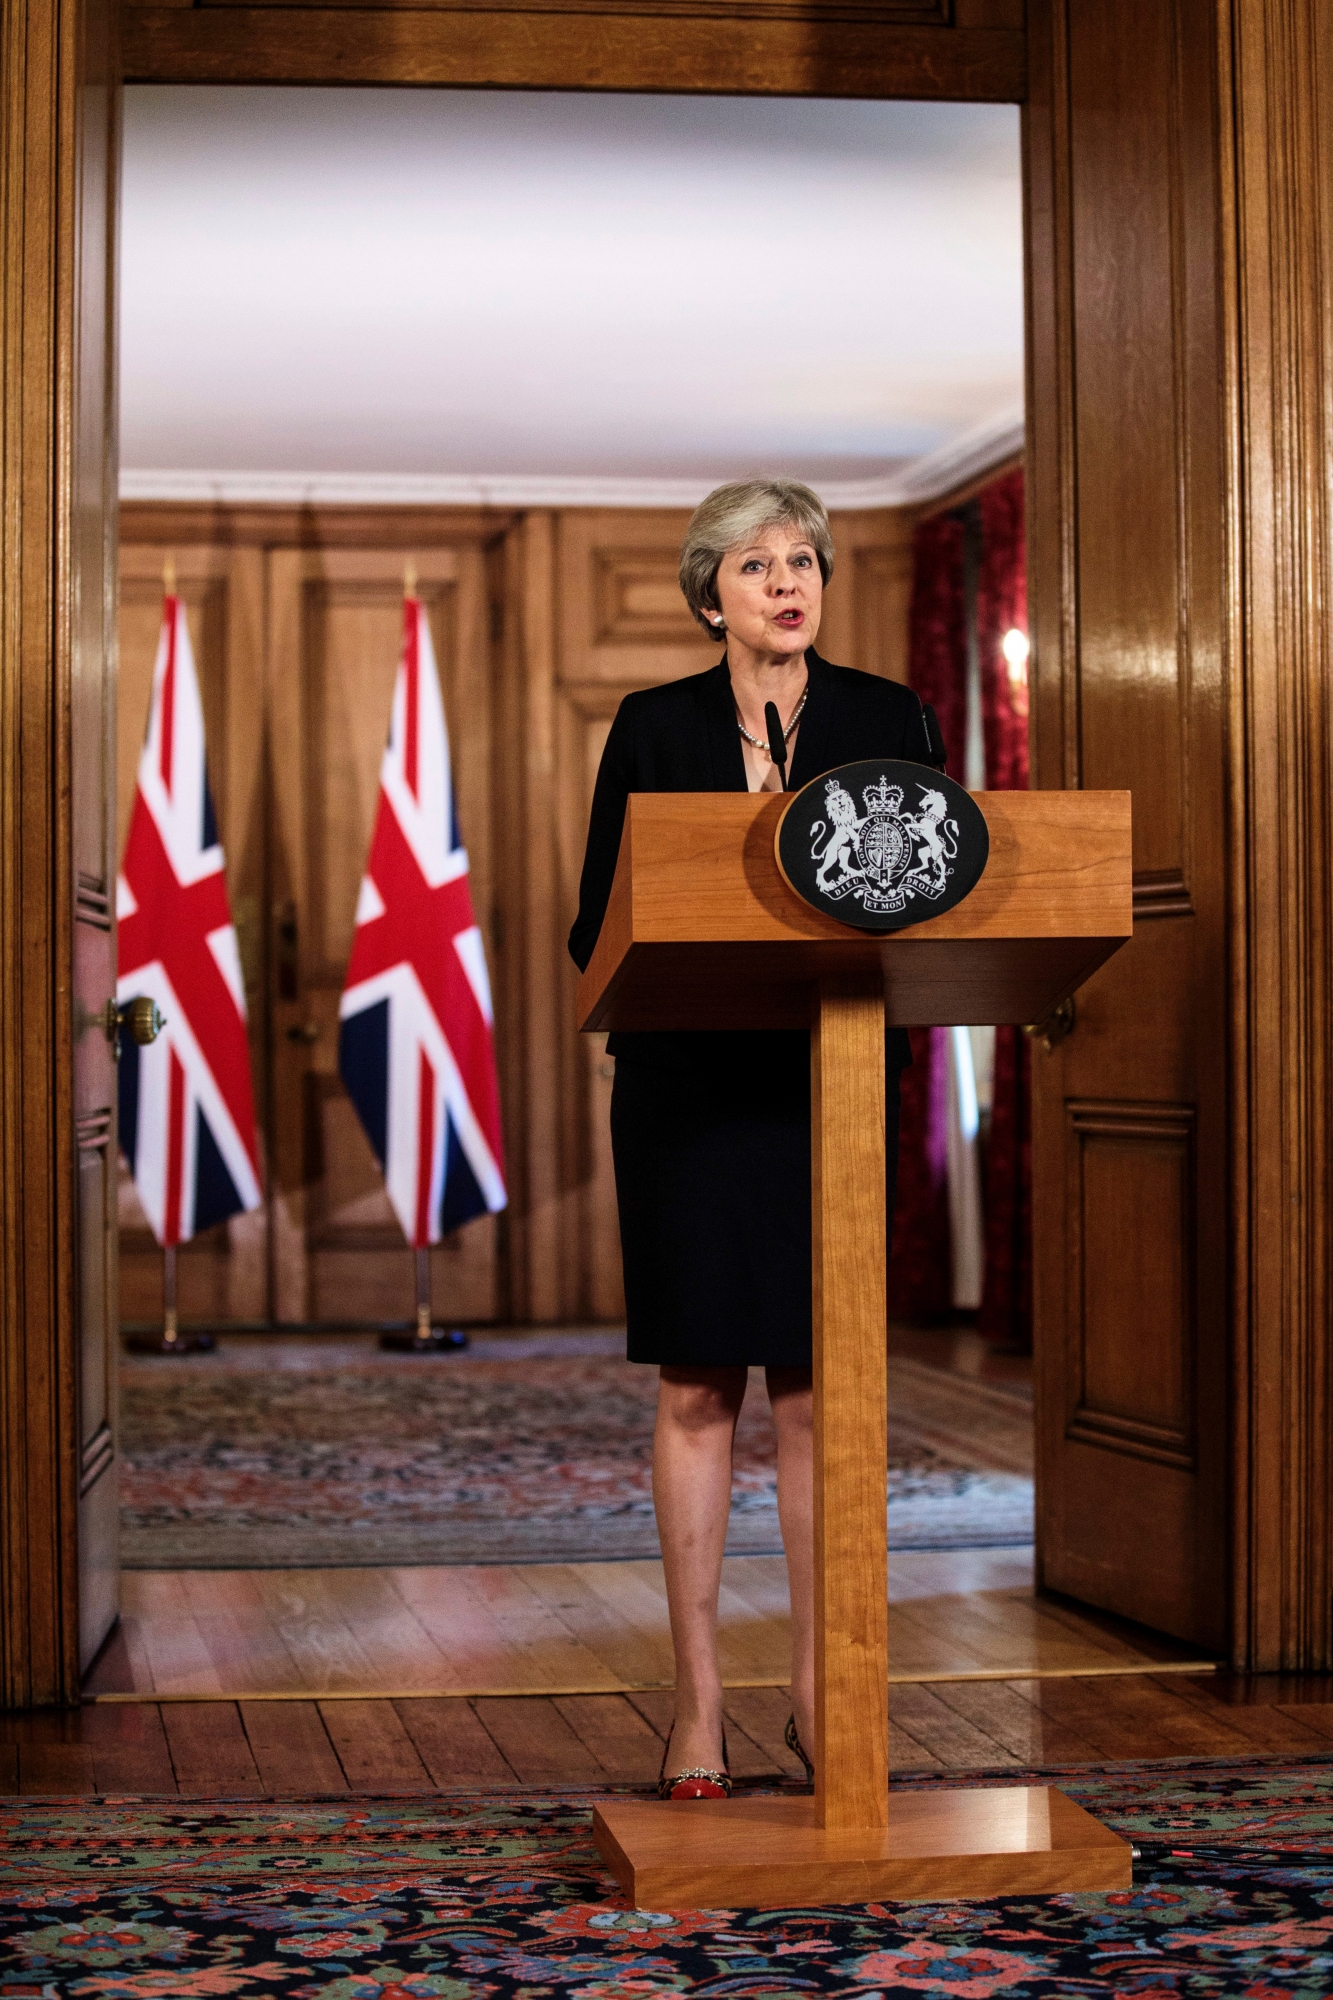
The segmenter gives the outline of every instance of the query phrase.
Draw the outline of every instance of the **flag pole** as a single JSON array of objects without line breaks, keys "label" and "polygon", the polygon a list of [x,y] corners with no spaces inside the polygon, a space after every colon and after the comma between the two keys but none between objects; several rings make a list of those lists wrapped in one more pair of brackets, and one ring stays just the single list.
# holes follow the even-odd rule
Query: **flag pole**
[{"label": "flag pole", "polygon": [[178,1344],[177,1279],[177,1251],[175,1243],[164,1246],[164,1346],[173,1350]]},{"label": "flag pole", "polygon": [[430,1251],[428,1246],[415,1247],[415,1276],[416,1306],[415,1321],[409,1329],[387,1328],[380,1333],[379,1345],[383,1350],[423,1354],[442,1354],[468,1348],[469,1335],[463,1330],[434,1324],[431,1303]]},{"label": "flag pole", "polygon": [[415,1254],[416,1262],[416,1341],[420,1347],[430,1343],[432,1332],[431,1313],[429,1248],[418,1247]]},{"label": "flag pole", "polygon": [[144,1354],[180,1355],[214,1351],[215,1346],[214,1335],[200,1328],[181,1333],[179,1326],[177,1288],[177,1245],[164,1245],[163,1294],[163,1329],[160,1335],[152,1332],[136,1332],[125,1335],[124,1346],[128,1352]]},{"label": "flag pole", "polygon": [[176,569],[173,555],[169,555],[164,559],[163,570],[163,579],[164,595],[170,597],[176,597]]}]

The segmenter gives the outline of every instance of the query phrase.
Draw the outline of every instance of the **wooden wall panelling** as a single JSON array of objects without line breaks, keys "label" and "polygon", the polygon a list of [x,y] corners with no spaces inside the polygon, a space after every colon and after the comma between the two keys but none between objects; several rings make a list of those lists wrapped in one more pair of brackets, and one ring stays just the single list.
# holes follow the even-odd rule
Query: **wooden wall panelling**
[{"label": "wooden wall panelling", "polygon": [[1333,1664],[1333,1463],[1330,1171],[1333,1022],[1329,942],[1333,924],[1333,661],[1329,628],[1333,567],[1329,474],[1333,458],[1333,40],[1324,0],[1294,0],[1282,7],[1240,0],[1221,12],[1222,100],[1236,109],[1234,140],[1220,156],[1228,282],[1229,580],[1233,1054],[1234,1395],[1235,1400],[1233,1658],[1256,1670],[1328,1670]]},{"label": "wooden wall panelling", "polygon": [[558,637],[558,674],[561,685],[602,682],[628,687],[654,683],[705,670],[718,656],[719,648],[702,631],[687,610],[677,579],[680,546],[690,517],[689,509],[566,509],[557,514],[556,611]]},{"label": "wooden wall panelling", "polygon": [[[1226,1643],[1226,887],[1222,733],[1223,541],[1217,503],[1223,464],[1213,10],[1209,0],[1130,0],[1110,11],[1089,0],[1050,0],[1032,12],[1032,98],[1027,114],[1030,221],[1030,556],[1038,782],[1134,790],[1136,938],[1079,996],[1075,1034],[1035,1064],[1036,1318],[1041,1375],[1038,1510],[1040,1576],[1045,1584],[1212,1647]],[[1169,1382],[1188,1386],[1190,1452],[1146,1452]],[[1099,1427],[1077,1417],[1080,1380],[1118,1383],[1118,1422]],[[1153,1121],[1186,1121],[1193,1165],[1178,1176]],[[1128,1267],[1144,1297],[1138,1309],[1113,1273]],[[1096,1137],[1070,1107],[1099,1105]],[[1184,1294],[1172,1274],[1194,1273]]]},{"label": "wooden wall panelling", "polygon": [[127,6],[123,29],[126,80],[141,82],[445,85],[520,88],[683,91],[1018,102],[1027,90],[1022,0],[956,0],[955,7],[882,0],[602,0],[524,0],[507,10],[459,5],[371,5],[329,4]]},{"label": "wooden wall panelling", "polygon": [[[337,1073],[338,1007],[351,940],[357,892],[369,845],[401,636],[403,555],[395,549],[273,551],[269,558],[269,709],[275,749],[271,914],[274,1176],[273,1207],[276,1317],[286,1321],[409,1318],[413,1299],[413,1267],[372,1154]],[[481,547],[465,545],[416,551],[419,593],[430,618],[449,725],[458,811],[469,853],[474,903],[494,967],[490,620],[486,561]],[[485,1217],[458,1231],[432,1253],[435,1308],[459,1319],[492,1319],[500,1307],[496,1218]]]},{"label": "wooden wall panelling", "polygon": [[116,1609],[114,1435],[103,1386],[115,1303],[109,1241],[114,1074],[100,1013],[114,985],[109,744],[114,712],[114,224],[118,118],[113,12],[97,0],[34,5],[14,0],[0,27],[0,142],[6,196],[0,212],[0,353],[4,422],[0,429],[0,515],[6,524],[0,591],[0,1399],[0,1705],[58,1702],[76,1697],[80,1662]]},{"label": "wooden wall panelling", "polygon": [[[684,509],[570,509],[560,511],[559,625],[562,681],[611,681],[628,687],[704,671],[721,651],[691,618],[679,589],[677,560],[690,513]],[[911,585],[912,510],[887,508],[834,511],[831,518],[837,560],[824,605],[819,651],[836,662],[906,680],[907,622]]]},{"label": "wooden wall panelling", "polygon": [[[267,778],[264,733],[264,557],[261,549],[138,538],[162,533],[160,517],[141,521],[128,513],[121,536],[119,641],[120,673],[117,757],[117,856],[123,853],[148,711],[162,613],[164,564],[170,557],[186,612],[201,690],[209,772],[244,980],[261,1164],[269,1126],[266,986]],[[179,1252],[179,1300],[183,1319],[264,1320],[271,1311],[266,1209],[208,1229]],[[162,1258],[123,1163],[120,1170],[121,1260],[121,1317],[130,1324],[156,1321],[162,1312]]]},{"label": "wooden wall panelling", "polygon": [[[575,973],[565,948],[561,1001],[562,1042],[565,1049],[564,1177],[578,1192],[563,1242],[566,1296],[576,1314],[609,1321],[623,1317],[624,1299],[609,1120],[615,1061],[606,1054],[606,1035],[580,1035],[573,1002]],[[565,939],[575,912],[592,792],[606,738],[619,701],[632,689],[624,684],[562,685],[558,727],[562,871]]]},{"label": "wooden wall panelling", "polygon": [[563,1311],[611,1321],[624,1313],[618,1229],[609,1141],[609,1104],[615,1064],[605,1054],[605,1037],[578,1035],[574,1007],[575,972],[564,944],[575,913],[592,791],[605,737],[619,702],[629,690],[704,671],[719,652],[690,616],[679,588],[677,561],[690,510],[570,509],[556,516],[555,569],[559,847],[561,896],[560,1043],[562,1054],[561,1180],[570,1189],[561,1241]]},{"label": "wooden wall panelling", "polygon": [[908,619],[912,581],[912,533],[915,515],[907,508],[836,511],[831,517],[836,556],[835,573],[825,598],[818,649],[830,661],[906,682],[908,676]]},{"label": "wooden wall panelling", "polygon": [[487,546],[520,518],[512,509],[419,504],[306,504],[137,500],[124,503],[120,509],[121,540],[180,548],[187,545],[268,548],[382,548],[406,552],[443,540],[451,545],[466,542]]},{"label": "wooden wall panelling", "polygon": [[501,632],[496,718],[496,897],[501,916],[502,976],[497,987],[497,1052],[502,1074],[510,1203],[508,1218],[509,1310],[518,1321],[556,1321],[566,1316],[563,1243],[572,1199],[562,1149],[562,1106],[565,954],[558,872],[557,760],[555,743],[554,518],[548,510],[533,510],[492,551],[492,600]]}]

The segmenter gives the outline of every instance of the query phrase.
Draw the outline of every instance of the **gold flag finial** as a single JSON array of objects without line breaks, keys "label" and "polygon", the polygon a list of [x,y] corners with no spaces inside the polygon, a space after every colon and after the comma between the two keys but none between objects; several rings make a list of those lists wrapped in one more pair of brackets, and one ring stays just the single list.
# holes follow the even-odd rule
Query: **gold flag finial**
[{"label": "gold flag finial", "polygon": [[416,564],[410,557],[404,564],[404,595],[408,598],[416,598],[418,578]]},{"label": "gold flag finial", "polygon": [[164,591],[167,596],[174,597],[176,593],[176,570],[173,556],[168,555],[164,561],[163,570],[163,579]]}]

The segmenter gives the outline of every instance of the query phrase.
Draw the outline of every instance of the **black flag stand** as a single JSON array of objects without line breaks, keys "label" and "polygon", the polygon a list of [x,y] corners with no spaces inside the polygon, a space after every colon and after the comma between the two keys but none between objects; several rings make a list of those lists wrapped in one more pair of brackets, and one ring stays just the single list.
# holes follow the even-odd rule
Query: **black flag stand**
[{"label": "black flag stand", "polygon": [[455,1352],[468,1347],[468,1335],[459,1329],[433,1325],[431,1303],[430,1254],[428,1248],[422,1247],[415,1250],[416,1306],[415,1328],[410,1331],[385,1331],[380,1336],[380,1347],[385,1350],[423,1354],[434,1354]]}]

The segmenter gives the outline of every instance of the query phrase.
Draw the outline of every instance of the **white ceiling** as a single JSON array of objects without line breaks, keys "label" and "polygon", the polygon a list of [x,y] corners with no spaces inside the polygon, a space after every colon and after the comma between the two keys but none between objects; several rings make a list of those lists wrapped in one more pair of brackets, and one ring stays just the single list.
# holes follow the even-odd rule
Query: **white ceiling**
[{"label": "white ceiling", "polygon": [[806,476],[842,496],[891,497],[1014,439],[1022,398],[1022,258],[1018,110],[1008,106],[426,91],[136,87],[126,91],[122,289],[122,453],[127,493],[179,493],[478,496],[690,498],[718,479],[764,469]]}]

